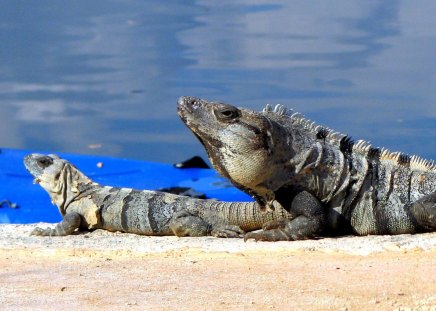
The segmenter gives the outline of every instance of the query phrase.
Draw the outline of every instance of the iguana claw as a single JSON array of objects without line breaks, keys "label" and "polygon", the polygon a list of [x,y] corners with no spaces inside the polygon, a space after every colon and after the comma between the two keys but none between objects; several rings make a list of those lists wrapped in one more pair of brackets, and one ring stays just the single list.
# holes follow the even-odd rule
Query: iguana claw
[{"label": "iguana claw", "polygon": [[238,226],[228,225],[224,225],[212,230],[211,235],[215,237],[226,238],[239,238],[243,236],[245,232],[239,227]]},{"label": "iguana claw", "polygon": [[271,230],[262,231],[256,232],[250,232],[244,235],[244,239],[245,243],[248,239],[253,239],[257,242],[258,241],[285,241],[294,240],[288,236],[283,230],[279,229],[273,229]]}]

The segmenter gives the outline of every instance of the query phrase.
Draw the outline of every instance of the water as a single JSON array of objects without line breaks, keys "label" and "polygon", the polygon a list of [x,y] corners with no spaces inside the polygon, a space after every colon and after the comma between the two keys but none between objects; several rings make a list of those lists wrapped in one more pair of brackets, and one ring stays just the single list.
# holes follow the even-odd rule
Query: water
[{"label": "water", "polygon": [[325,125],[359,139],[364,138],[375,145],[435,159],[436,109],[436,1],[384,1],[261,1],[54,1],[42,0],[37,2],[19,1],[1,1],[0,17],[0,146],[6,147],[105,155],[165,162],[175,162],[197,154],[205,156],[202,146],[179,119],[176,113],[176,101],[179,96],[188,95],[217,100],[258,110],[266,104],[284,104]]}]

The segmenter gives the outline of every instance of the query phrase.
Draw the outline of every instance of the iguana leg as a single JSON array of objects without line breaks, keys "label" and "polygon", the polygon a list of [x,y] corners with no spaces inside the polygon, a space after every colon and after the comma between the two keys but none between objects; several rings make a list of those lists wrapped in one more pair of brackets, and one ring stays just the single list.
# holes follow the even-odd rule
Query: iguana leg
[{"label": "iguana leg", "polygon": [[424,227],[427,230],[432,230],[436,229],[436,192],[434,192],[414,202],[410,207],[410,211],[420,226]]},{"label": "iguana leg", "polygon": [[237,237],[241,237],[244,232],[237,226],[230,225],[224,224],[212,224],[206,221],[199,217],[197,213],[194,213],[186,210],[182,210],[174,215],[172,220],[170,224],[170,227],[174,234],[179,237],[188,236],[194,237],[211,235],[217,237],[232,238]]},{"label": "iguana leg", "polygon": [[289,212],[297,217],[291,220],[285,221],[281,220],[277,222],[269,222],[264,225],[264,230],[257,232],[250,232],[244,235],[244,240],[251,239],[266,241],[283,241],[298,240],[310,238],[320,234],[325,229],[326,223],[326,214],[323,205],[312,195],[306,191],[302,191],[293,198]]},{"label": "iguana leg", "polygon": [[267,230],[271,230],[275,229],[284,228],[289,221],[288,219],[284,219],[282,220],[275,220],[269,221],[263,224],[262,229],[262,230],[266,231]]},{"label": "iguana leg", "polygon": [[81,222],[81,216],[77,213],[73,212],[65,215],[62,221],[57,224],[54,228],[47,228],[45,229],[37,227],[31,232],[31,235],[42,236],[64,236],[72,234],[79,227]]}]

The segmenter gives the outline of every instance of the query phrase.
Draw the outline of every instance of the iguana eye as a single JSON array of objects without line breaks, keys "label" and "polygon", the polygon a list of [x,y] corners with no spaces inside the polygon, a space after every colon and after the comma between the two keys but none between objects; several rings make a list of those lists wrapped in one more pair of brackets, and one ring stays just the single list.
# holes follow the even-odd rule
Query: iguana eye
[{"label": "iguana eye", "polygon": [[45,168],[53,164],[53,159],[49,157],[45,156],[47,157],[43,157],[37,160],[38,165],[43,168]]},{"label": "iguana eye", "polygon": [[223,121],[232,122],[230,121],[235,121],[239,118],[241,114],[239,109],[235,107],[231,106],[227,106],[223,107],[217,108],[213,111],[218,120]]}]

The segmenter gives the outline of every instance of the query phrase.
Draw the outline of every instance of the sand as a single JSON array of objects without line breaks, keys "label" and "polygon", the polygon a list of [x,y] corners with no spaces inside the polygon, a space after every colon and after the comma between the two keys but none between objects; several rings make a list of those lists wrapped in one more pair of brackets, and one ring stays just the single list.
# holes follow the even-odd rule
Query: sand
[{"label": "sand", "polygon": [[81,233],[66,237],[34,237],[28,235],[35,225],[0,225],[0,307],[6,310],[57,310],[61,309],[112,310],[291,310],[436,310],[436,233],[411,235],[327,238],[316,240],[270,243],[249,241],[245,243],[242,239],[155,237],[142,236],[97,230],[91,233]]}]

